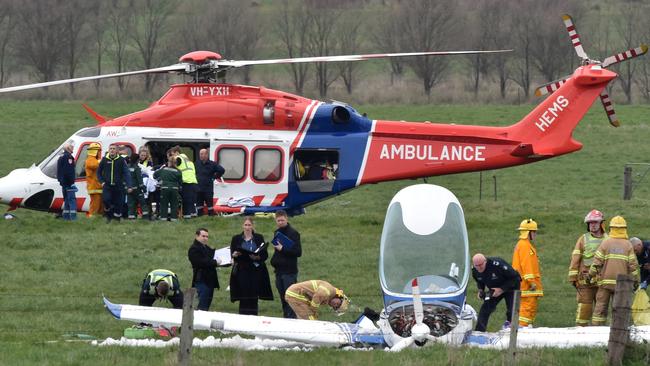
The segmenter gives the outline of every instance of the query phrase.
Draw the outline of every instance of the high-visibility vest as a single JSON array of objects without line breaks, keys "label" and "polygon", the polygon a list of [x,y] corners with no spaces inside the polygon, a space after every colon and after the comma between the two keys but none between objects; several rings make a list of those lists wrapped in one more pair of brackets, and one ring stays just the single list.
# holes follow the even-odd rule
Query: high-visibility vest
[{"label": "high-visibility vest", "polygon": [[605,234],[599,238],[595,237],[590,233],[584,233],[584,249],[582,255],[582,262],[585,267],[590,267],[593,262],[596,251],[603,240],[608,238],[607,234]]},{"label": "high-visibility vest", "polygon": [[169,287],[169,294],[176,294],[179,290],[179,285],[178,280],[176,274],[168,270],[164,269],[157,269],[150,272],[145,280],[143,287],[144,291],[151,295],[155,295],[155,290],[156,284],[160,281],[164,281],[168,283]]},{"label": "high-visibility vest", "polygon": [[178,170],[181,172],[182,178],[182,182],[185,184],[197,184],[198,182],[196,177],[196,173],[194,164],[186,158],[181,155],[178,156],[181,162],[178,166]]}]

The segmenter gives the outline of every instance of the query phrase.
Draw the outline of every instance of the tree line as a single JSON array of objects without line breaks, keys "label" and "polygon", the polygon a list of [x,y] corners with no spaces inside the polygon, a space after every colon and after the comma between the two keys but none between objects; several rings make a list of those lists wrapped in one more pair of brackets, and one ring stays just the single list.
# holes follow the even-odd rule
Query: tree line
[{"label": "tree line", "polygon": [[[373,67],[361,62],[343,63],[294,64],[282,66],[296,94],[313,93],[324,99],[334,83],[339,83],[349,95],[354,93],[364,69],[386,75],[391,85],[408,75],[416,79],[425,97],[451,77],[464,79],[464,93],[476,96],[484,88],[493,88],[503,100],[514,90],[528,100],[536,84],[554,80],[572,72],[579,63],[561,19],[563,13],[573,14],[585,48],[591,58],[600,59],[650,41],[650,25],[646,15],[650,5],[641,0],[602,1],[522,0],[225,0],[0,0],[0,86],[4,86],[150,68],[176,63],[180,56],[193,50],[212,50],[229,59],[283,58],[345,54],[474,49],[514,49],[511,53],[489,55],[428,57],[391,59]],[[645,57],[611,68],[621,76],[613,86],[621,90],[627,103],[638,97],[650,102],[650,62]],[[94,81],[98,94],[106,84],[122,93],[128,88],[129,78],[119,78],[114,82]],[[236,76],[221,75],[223,80],[234,78],[245,84],[256,82],[256,72],[244,67]],[[145,75],[141,95],[149,96],[160,75]],[[70,83],[68,96],[75,97],[75,85]]]}]

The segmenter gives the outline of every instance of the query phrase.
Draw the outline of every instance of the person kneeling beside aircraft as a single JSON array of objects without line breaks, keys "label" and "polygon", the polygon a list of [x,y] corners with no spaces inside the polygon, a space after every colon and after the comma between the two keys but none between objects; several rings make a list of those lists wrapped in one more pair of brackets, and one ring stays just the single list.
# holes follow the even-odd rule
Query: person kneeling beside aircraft
[{"label": "person kneeling beside aircraft", "polygon": [[180,288],[179,280],[175,273],[165,269],[157,269],[150,272],[143,281],[142,288],[140,292],[139,305],[142,306],[152,306],[156,299],[163,301],[168,299],[176,309],[181,309],[183,305],[183,294]]},{"label": "person kneeling beside aircraft", "polygon": [[326,304],[330,306],[341,316],[348,308],[350,300],[341,290],[336,288],[326,281],[318,280],[309,280],[291,285],[286,291],[284,298],[296,314],[299,319],[305,319],[314,320],[318,319],[318,310],[321,305]]}]

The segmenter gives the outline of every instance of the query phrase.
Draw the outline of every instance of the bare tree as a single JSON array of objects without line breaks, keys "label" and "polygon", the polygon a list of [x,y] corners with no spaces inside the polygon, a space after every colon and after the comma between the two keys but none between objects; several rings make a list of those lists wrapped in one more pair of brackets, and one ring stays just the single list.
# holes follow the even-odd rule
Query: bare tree
[{"label": "bare tree", "polygon": [[[74,78],[80,59],[84,54],[89,45],[91,38],[85,28],[89,14],[93,14],[93,8],[99,3],[83,0],[68,0],[62,9],[63,15],[61,21],[65,30],[64,34],[65,36],[63,60],[66,64],[68,78]],[[71,95],[74,95],[75,83],[68,84]]]},{"label": "bare tree", "polygon": [[[283,0],[275,16],[278,20],[275,24],[274,31],[279,37],[287,52],[288,58],[303,57],[307,55],[307,30],[311,27],[311,22],[307,15],[307,8],[305,2],[298,0]],[[290,64],[288,67],[290,68],[295,90],[298,94],[302,94],[307,77],[307,72],[310,65],[306,63]]]},{"label": "bare tree", "polygon": [[[402,20],[400,28],[401,41],[407,51],[439,51],[447,48],[454,32],[455,3],[451,2],[437,2],[426,0],[415,0],[413,1],[403,2],[399,4],[398,18]],[[432,88],[442,79],[449,63],[447,57],[418,57],[408,61],[408,64],[422,81],[426,95],[430,96]]]},{"label": "bare tree", "polygon": [[[490,46],[490,40],[495,38],[494,34],[498,30],[494,28],[494,19],[488,16],[495,6],[493,1],[484,0],[478,4],[477,11],[467,13],[467,19],[464,23],[469,25],[466,29],[465,35],[470,39],[469,48],[479,50]],[[481,77],[487,74],[490,61],[494,55],[487,55],[477,54],[475,55],[468,55],[467,59],[471,70],[470,76],[471,78],[471,88],[475,97],[477,97],[480,85]]]},{"label": "bare tree", "polygon": [[[399,30],[401,22],[397,15],[398,9],[394,6],[387,6],[384,3],[384,8],[378,16],[383,20],[379,22],[373,22],[374,26],[370,38],[373,44],[382,52],[399,52],[403,51],[403,46],[400,41]],[[403,74],[404,70],[404,61],[398,58],[391,58],[389,61],[391,68],[391,75],[390,84],[393,85],[396,78],[400,78]]]},{"label": "bare tree", "polygon": [[[628,49],[636,47],[640,44],[639,40],[639,36],[644,30],[641,26],[643,17],[645,19],[645,13],[640,11],[638,4],[627,3],[629,4],[622,4],[619,8],[620,13],[619,22],[615,25],[620,37],[623,42],[624,49]],[[632,99],[633,85],[635,73],[638,64],[635,61],[621,63],[613,67],[619,75],[618,80],[626,97],[627,103],[631,103]],[[621,52],[617,50],[616,52]]]},{"label": "bare tree", "polygon": [[[177,34],[175,43],[181,45],[171,52],[186,52],[198,50],[210,50],[221,54],[224,58],[233,59],[251,59],[256,56],[262,31],[265,27],[260,23],[257,7],[251,1],[223,0],[189,0],[185,4],[189,10],[176,16],[181,22],[181,31]],[[239,71],[243,73],[244,83],[250,83],[250,68],[244,68]],[[225,74],[220,78],[225,82]]]},{"label": "bare tree", "polygon": [[[335,30],[342,12],[340,8],[335,7],[336,4],[331,4],[327,1],[314,1],[308,9],[308,17],[312,25],[307,31],[307,42],[306,47],[309,54],[313,56],[322,56],[331,55],[338,47],[337,40],[335,36]],[[332,66],[325,62],[314,64],[316,78],[316,82],[319,92],[321,98],[326,97],[329,86],[340,76],[331,70]],[[331,0],[335,3],[337,1]]]},{"label": "bare tree", "polygon": [[[355,54],[359,53],[361,46],[360,29],[365,26],[358,11],[351,11],[343,15],[336,36],[339,40],[339,46],[340,54]],[[352,91],[356,74],[360,65],[358,62],[346,62],[338,64],[340,75],[346,88],[348,94],[352,94]]]},{"label": "bare tree", "polygon": [[512,26],[511,30],[514,34],[513,39],[515,47],[515,61],[511,63],[512,70],[511,79],[520,86],[524,93],[525,98],[528,99],[530,93],[532,74],[532,53],[537,30],[535,26],[537,14],[532,10],[535,0],[522,0],[513,6]]},{"label": "bare tree", "polygon": [[[158,52],[161,46],[161,38],[166,30],[168,20],[170,15],[175,11],[177,4],[176,0],[134,0],[131,10],[133,13],[133,27],[130,35],[142,59],[142,65],[146,70],[157,66],[160,59]],[[148,95],[152,89],[154,81],[154,76],[150,74],[145,74],[145,91]]]},{"label": "bare tree", "polygon": [[16,8],[18,17],[16,39],[17,53],[20,54],[26,65],[35,71],[38,81],[43,82],[53,80],[58,67],[61,65],[66,47],[66,31],[61,19],[63,15],[63,10],[67,1],[63,0],[25,0]]},{"label": "bare tree", "polygon": [[[133,22],[131,19],[132,15],[131,8],[133,5],[133,0],[112,0],[107,9],[108,17],[108,30],[111,46],[109,47],[111,51],[110,53],[116,69],[115,72],[120,73],[125,71],[127,57],[126,48],[128,44],[128,38],[132,28]],[[126,82],[124,78],[118,78],[116,79],[120,92],[124,91],[126,86]]]},{"label": "bare tree", "polygon": [[[508,13],[508,4],[507,0],[502,0],[498,1],[485,1],[480,11],[482,24],[488,36],[486,39],[486,47],[493,49],[512,49],[511,21],[510,17],[503,17],[502,13]],[[509,79],[509,71],[508,62],[514,55],[502,53],[489,56],[496,73],[498,80],[500,95],[503,100],[506,96],[507,83]]]},{"label": "bare tree", "polygon": [[574,14],[578,20],[581,13],[578,7],[567,3],[563,0],[548,0],[543,3],[535,2],[531,10],[535,15],[533,26],[537,29],[534,46],[531,49],[531,54],[534,66],[544,78],[547,81],[552,81],[571,71],[568,66],[571,66],[576,54],[572,46],[563,22],[559,15],[565,13]]},{"label": "bare tree", "polygon": [[2,0],[0,3],[0,87],[4,86],[4,85],[7,80],[9,75],[6,71],[7,64],[9,57],[9,47],[15,35],[14,31],[16,24],[15,8],[16,4],[14,0]]},{"label": "bare tree", "polygon": [[[107,7],[105,3],[101,1],[94,1],[90,13],[89,27],[91,30],[95,51],[95,73],[99,75],[102,73],[102,66],[103,56],[106,46],[105,41],[108,24],[107,18],[106,17]],[[101,80],[95,80],[94,82],[97,93],[99,90]]]}]

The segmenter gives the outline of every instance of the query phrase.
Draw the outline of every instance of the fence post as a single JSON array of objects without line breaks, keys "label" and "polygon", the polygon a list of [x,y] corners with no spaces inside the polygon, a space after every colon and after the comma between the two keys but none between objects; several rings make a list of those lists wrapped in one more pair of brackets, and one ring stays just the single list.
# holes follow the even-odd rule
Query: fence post
[{"label": "fence post", "polygon": [[181,328],[180,339],[180,343],[178,357],[178,365],[185,366],[189,366],[191,363],[191,354],[193,335],[193,314],[194,308],[193,301],[197,290],[194,288],[185,289],[183,301],[183,308]]},{"label": "fence post", "polygon": [[628,166],[625,166],[624,171],[624,190],[623,199],[626,200],[630,200],[632,197],[632,193],[633,189],[632,184],[632,167]]},{"label": "fence post", "polygon": [[483,183],[482,172],[483,171],[479,172],[479,203],[482,199],[482,193]]},{"label": "fence post", "polygon": [[633,284],[635,280],[632,276],[619,274],[617,278],[617,282],[613,300],[612,313],[612,320],[610,328],[610,332],[608,346],[608,365],[613,365],[617,366],[622,364],[625,348],[629,340],[629,329],[631,314],[631,309],[633,294]]},{"label": "fence post", "polygon": [[513,296],[513,302],[512,317],[511,321],[509,349],[509,354],[511,358],[511,365],[516,365],[516,355],[517,339],[519,324],[519,317],[520,297],[521,293],[520,290],[515,290]]}]

